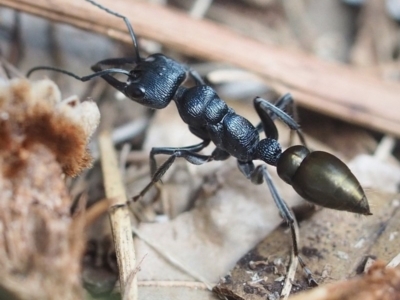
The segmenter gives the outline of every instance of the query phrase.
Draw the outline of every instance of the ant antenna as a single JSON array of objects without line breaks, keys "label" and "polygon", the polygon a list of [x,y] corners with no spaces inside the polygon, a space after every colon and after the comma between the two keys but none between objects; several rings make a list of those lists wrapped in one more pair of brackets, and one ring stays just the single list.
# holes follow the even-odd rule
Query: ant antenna
[{"label": "ant antenna", "polygon": [[85,76],[81,77],[71,72],[65,70],[52,67],[43,66],[39,66],[31,69],[29,71],[26,75],[26,77],[28,77],[34,72],[40,70],[47,70],[54,71],[67,75],[83,82],[87,81],[93,78],[109,74],[124,74],[128,76],[130,75],[129,71],[123,69],[115,68],[108,69],[96,72],[92,74]]},{"label": "ant antenna", "polygon": [[132,27],[128,19],[124,16],[107,8],[96,2],[92,0],[84,0],[103,10],[110,14],[123,19],[127,27],[133,42],[135,49],[136,62],[139,62],[141,59],[139,53],[137,39]]}]

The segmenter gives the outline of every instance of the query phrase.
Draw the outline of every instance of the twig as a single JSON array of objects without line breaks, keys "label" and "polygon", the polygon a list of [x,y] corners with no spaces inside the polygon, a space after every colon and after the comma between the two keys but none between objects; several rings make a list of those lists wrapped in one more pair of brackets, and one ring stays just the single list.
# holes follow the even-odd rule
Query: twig
[{"label": "twig", "polygon": [[136,268],[136,261],[132,234],[131,230],[130,213],[126,203],[126,195],[121,176],[119,171],[116,154],[113,145],[110,134],[106,132],[102,132],[99,136],[99,144],[101,155],[101,159],[106,195],[109,199],[113,199],[113,206],[110,207],[109,214],[118,265],[120,278],[121,292],[123,299],[137,299],[137,279],[136,275],[131,281],[129,277]]},{"label": "twig", "polygon": [[[379,79],[350,69],[342,65],[325,62],[311,56],[263,44],[240,35],[209,21],[192,19],[181,13],[159,6],[140,1],[112,0],[101,0],[101,4],[116,11],[123,12],[131,22],[137,34],[156,41],[190,55],[216,61],[229,63],[260,75],[272,87],[281,93],[290,91],[300,105],[352,122],[400,136],[400,122],[397,113],[400,109],[398,98],[400,91],[400,85],[386,83]],[[83,0],[66,1],[62,0],[0,0],[0,5],[6,6],[53,20],[70,24],[85,29],[101,33],[131,43],[125,24],[120,20],[91,5],[84,5]]]}]

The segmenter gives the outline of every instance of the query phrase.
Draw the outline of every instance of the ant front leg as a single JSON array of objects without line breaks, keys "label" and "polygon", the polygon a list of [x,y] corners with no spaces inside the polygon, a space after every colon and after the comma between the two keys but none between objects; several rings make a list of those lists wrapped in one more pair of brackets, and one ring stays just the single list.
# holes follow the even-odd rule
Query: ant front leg
[{"label": "ant front leg", "polygon": [[[189,162],[196,165],[200,165],[212,160],[212,156],[202,155],[197,153],[206,147],[210,143],[209,139],[202,142],[202,143],[190,146],[177,148],[166,147],[164,148],[152,148],[150,155],[150,163],[152,175],[152,178],[150,182],[139,194],[132,198],[133,201],[137,201],[139,198],[143,197],[150,188],[156,183],[161,180],[163,176],[172,165],[177,157],[181,157],[186,159]],[[158,168],[157,168],[155,159],[155,155],[159,154],[170,155],[170,157]]]},{"label": "ant front leg", "polygon": [[279,194],[269,174],[265,165],[260,165],[255,167],[253,161],[247,162],[238,161],[238,166],[241,172],[249,179],[256,184],[261,184],[265,180],[271,193],[271,194],[283,220],[286,222],[290,229],[292,238],[293,251],[305,273],[310,286],[314,285],[314,286],[318,285],[312,275],[311,271],[307,267],[303,260],[299,255],[298,243],[297,240],[298,240],[295,229],[294,224],[294,217],[286,202],[284,200]]}]

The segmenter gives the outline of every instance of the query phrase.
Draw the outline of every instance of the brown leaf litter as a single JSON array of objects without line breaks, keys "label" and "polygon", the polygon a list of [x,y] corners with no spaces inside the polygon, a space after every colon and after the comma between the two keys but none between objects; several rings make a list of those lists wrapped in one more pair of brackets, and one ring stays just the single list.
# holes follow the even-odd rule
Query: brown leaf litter
[{"label": "brown leaf litter", "polygon": [[61,101],[61,95],[56,85],[48,80],[30,82],[24,79],[14,79],[0,82],[0,188],[1,192],[0,211],[0,264],[2,268],[0,275],[0,299],[82,299],[83,291],[80,281],[80,262],[84,244],[82,233],[83,223],[81,218],[72,219],[70,215],[71,199],[68,194],[63,178],[63,173],[73,177],[92,163],[87,148],[87,142],[99,122],[99,113],[96,105],[90,101],[81,103],[74,97]]}]

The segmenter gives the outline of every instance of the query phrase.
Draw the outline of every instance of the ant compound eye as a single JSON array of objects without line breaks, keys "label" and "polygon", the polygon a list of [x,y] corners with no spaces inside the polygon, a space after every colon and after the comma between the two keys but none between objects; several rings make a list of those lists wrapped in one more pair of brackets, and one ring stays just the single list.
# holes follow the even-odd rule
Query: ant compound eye
[{"label": "ant compound eye", "polygon": [[145,89],[142,87],[139,87],[132,89],[130,94],[133,98],[137,99],[141,99],[144,98],[145,94]]}]

